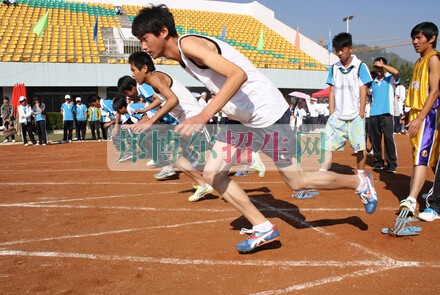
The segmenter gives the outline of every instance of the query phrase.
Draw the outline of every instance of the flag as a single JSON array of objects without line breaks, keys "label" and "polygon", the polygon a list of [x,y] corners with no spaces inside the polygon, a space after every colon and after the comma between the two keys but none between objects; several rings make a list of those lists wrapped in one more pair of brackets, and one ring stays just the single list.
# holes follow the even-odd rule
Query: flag
[{"label": "flag", "polygon": [[226,39],[226,25],[223,25],[221,37],[220,39],[223,41],[227,40]]},{"label": "flag", "polygon": [[296,50],[300,50],[300,40],[299,29],[297,26],[295,41],[295,46]]},{"label": "flag", "polygon": [[331,54],[333,49],[332,48],[332,38],[331,31],[329,31],[328,42],[328,54]]},{"label": "flag", "polygon": [[44,16],[36,23],[32,29],[35,33],[37,36],[41,36],[46,28],[48,27],[48,25],[49,9]]},{"label": "flag", "polygon": [[96,44],[98,40],[98,18],[96,15],[95,20],[95,22],[93,30],[93,40]]},{"label": "flag", "polygon": [[257,50],[261,50],[264,46],[264,26],[261,30],[261,31],[258,42],[257,46]]}]

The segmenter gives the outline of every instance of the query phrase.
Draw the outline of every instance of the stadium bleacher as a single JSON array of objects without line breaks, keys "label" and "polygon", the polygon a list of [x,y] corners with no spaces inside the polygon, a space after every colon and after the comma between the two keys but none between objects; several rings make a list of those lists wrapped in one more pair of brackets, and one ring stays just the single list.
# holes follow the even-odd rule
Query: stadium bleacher
[{"label": "stadium bleacher", "polygon": [[[103,35],[103,29],[123,28],[124,17],[130,24],[142,6],[122,4],[123,15],[117,15],[114,6],[108,3],[82,2],[72,2],[57,0],[19,0],[16,7],[4,5],[0,6],[0,61],[7,62],[96,63],[127,63],[127,52],[110,53],[109,47],[114,38],[112,34]],[[258,67],[263,68],[324,71],[327,67],[302,51],[296,49],[294,45],[270,28],[262,24],[255,18],[249,15],[180,9],[172,9],[176,22],[176,26],[179,34],[193,33],[220,38],[225,29],[225,41],[236,48]],[[44,16],[49,9],[49,17],[48,26],[41,37],[37,37],[32,30],[33,25]],[[257,45],[262,28],[265,38],[263,49],[258,50]],[[93,29],[96,17],[98,21],[98,40],[94,43],[93,36]],[[154,61],[159,65],[177,64],[176,62],[161,59]]]}]

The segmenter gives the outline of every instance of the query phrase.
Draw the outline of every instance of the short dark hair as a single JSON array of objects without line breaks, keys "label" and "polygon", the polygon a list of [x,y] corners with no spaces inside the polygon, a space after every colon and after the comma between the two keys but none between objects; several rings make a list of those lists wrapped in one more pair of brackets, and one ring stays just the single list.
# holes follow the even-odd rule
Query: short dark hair
[{"label": "short dark hair", "polygon": [[433,48],[436,48],[437,39],[438,35],[438,28],[434,23],[430,22],[422,22],[415,26],[411,31],[411,38],[412,38],[420,33],[422,33],[429,41],[434,35],[435,37],[433,44]]},{"label": "short dark hair", "polygon": [[351,47],[352,45],[352,35],[349,33],[342,32],[344,33],[340,33],[333,38],[332,42],[333,48],[338,48]]},{"label": "short dark hair", "polygon": [[383,57],[378,57],[374,59],[373,63],[377,61],[382,61],[386,66],[388,64],[387,60]]},{"label": "short dark hair", "polygon": [[139,70],[141,70],[144,65],[146,65],[148,69],[149,72],[154,72],[156,69],[152,59],[150,55],[147,53],[143,51],[133,52],[129,57],[128,62],[133,65]]},{"label": "short dark hair", "polygon": [[9,101],[10,100],[8,96],[4,96],[3,98],[4,100],[8,100]]},{"label": "short dark hair", "polygon": [[167,28],[171,37],[177,37],[178,35],[175,26],[175,22],[172,14],[166,5],[161,4],[156,6],[152,5],[148,7],[143,8],[139,13],[134,19],[132,25],[132,34],[137,37],[139,37],[147,33],[150,33],[156,36],[158,36],[164,26]]},{"label": "short dark hair", "polygon": [[36,101],[40,101],[39,97],[35,97],[33,98],[34,102]]},{"label": "short dark hair", "polygon": [[133,85],[135,88],[137,85],[136,80],[133,78],[129,76],[124,76],[119,79],[117,84],[118,90],[119,92],[123,93],[132,89]]},{"label": "short dark hair", "polygon": [[121,96],[116,96],[118,97],[115,97],[112,104],[113,108],[116,112],[122,108],[123,107],[127,107],[128,105],[125,97]]},{"label": "short dark hair", "polygon": [[100,96],[96,94],[91,94],[88,99],[89,103],[96,102],[97,100],[101,100]]}]

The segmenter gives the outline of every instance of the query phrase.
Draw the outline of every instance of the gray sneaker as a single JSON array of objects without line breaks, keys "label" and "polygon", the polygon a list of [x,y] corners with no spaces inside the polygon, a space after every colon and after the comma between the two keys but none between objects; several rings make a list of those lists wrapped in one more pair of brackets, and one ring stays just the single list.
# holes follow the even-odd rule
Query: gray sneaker
[{"label": "gray sneaker", "polygon": [[159,179],[164,179],[172,176],[176,174],[175,170],[172,167],[166,166],[158,173],[153,175],[154,178]]}]

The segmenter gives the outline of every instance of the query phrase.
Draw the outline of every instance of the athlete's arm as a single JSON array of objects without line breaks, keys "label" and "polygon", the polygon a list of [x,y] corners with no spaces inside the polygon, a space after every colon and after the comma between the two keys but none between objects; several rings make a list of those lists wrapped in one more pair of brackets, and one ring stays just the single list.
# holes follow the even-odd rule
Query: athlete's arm
[{"label": "athlete's arm", "polygon": [[[202,38],[194,37],[186,37],[181,40],[181,47],[182,51],[187,57],[191,59],[200,66],[206,66],[226,78],[225,82],[221,87],[216,96],[216,99],[206,106],[200,114],[184,121],[186,123],[198,124],[198,125],[207,123],[233,96],[240,88],[247,79],[247,74],[240,68],[219,54],[215,45],[210,41]],[[191,132],[181,132],[187,128],[184,123],[176,126],[176,130],[189,136],[196,128],[192,128]]]}]

